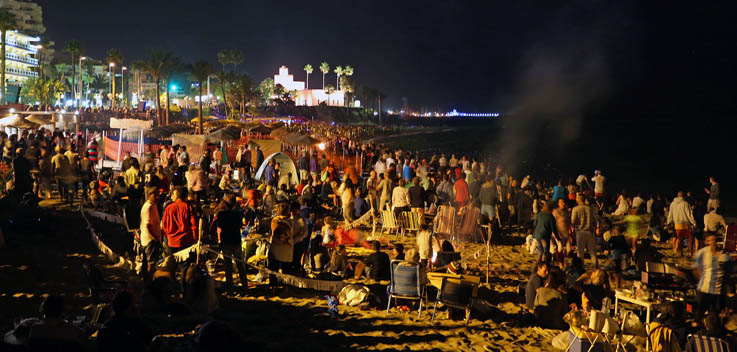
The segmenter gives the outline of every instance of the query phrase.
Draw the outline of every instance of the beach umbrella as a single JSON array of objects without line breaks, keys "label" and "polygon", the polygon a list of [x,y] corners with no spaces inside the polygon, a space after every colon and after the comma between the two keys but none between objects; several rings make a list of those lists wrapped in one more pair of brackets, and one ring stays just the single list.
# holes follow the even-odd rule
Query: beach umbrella
[{"label": "beach umbrella", "polygon": [[29,121],[27,121],[20,116],[16,114],[0,119],[0,125],[16,128],[23,129],[35,129],[41,126],[40,125]]},{"label": "beach umbrella", "polygon": [[[203,116],[203,121],[217,120],[218,118],[215,116]],[[199,117],[195,117],[197,118],[194,118],[189,122],[194,123],[199,123]]]},{"label": "beach umbrella", "polygon": [[222,128],[221,128],[212,132],[207,135],[207,139],[210,141],[222,141],[235,140],[240,139],[241,133],[241,129],[237,127],[233,126],[227,126]]},{"label": "beach umbrella", "polygon": [[272,131],[273,130],[259,123],[258,126],[255,126],[249,129],[249,133],[270,134]]},{"label": "beach umbrella", "polygon": [[281,140],[282,139],[286,137],[289,133],[286,129],[282,128],[279,128],[275,129],[270,132],[270,136]]},{"label": "beach umbrella", "polygon": [[160,126],[156,126],[146,132],[151,137],[159,139],[163,138],[167,138],[171,137],[174,133],[185,133],[190,132],[194,129],[191,126],[183,124],[169,124],[171,125]]},{"label": "beach umbrella", "polygon": [[39,115],[33,114],[25,117],[25,120],[34,123],[41,125],[53,124],[55,121],[53,115]]}]

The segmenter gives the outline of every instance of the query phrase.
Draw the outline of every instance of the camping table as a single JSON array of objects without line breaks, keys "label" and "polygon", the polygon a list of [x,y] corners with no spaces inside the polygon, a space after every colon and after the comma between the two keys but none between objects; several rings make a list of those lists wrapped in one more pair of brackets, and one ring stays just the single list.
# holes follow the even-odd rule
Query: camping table
[{"label": "camping table", "polygon": [[[629,297],[625,292],[620,290],[616,290],[615,295],[615,317],[618,313],[618,304],[619,300],[620,300],[637,305],[644,307],[646,310],[646,325],[644,326],[649,326],[650,322],[650,317],[652,308],[663,304],[664,303],[654,302],[647,300],[638,299],[633,297]],[[649,350],[649,338],[645,349]]]}]

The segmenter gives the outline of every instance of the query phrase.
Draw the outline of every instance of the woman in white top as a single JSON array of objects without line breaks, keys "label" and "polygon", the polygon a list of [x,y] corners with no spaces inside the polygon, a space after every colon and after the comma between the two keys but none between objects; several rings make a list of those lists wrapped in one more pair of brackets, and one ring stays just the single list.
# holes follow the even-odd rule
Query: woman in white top
[{"label": "woman in white top", "polygon": [[629,210],[630,206],[625,194],[621,193],[617,199],[616,203],[617,205],[618,206],[613,215],[618,216],[623,216],[627,214]]}]

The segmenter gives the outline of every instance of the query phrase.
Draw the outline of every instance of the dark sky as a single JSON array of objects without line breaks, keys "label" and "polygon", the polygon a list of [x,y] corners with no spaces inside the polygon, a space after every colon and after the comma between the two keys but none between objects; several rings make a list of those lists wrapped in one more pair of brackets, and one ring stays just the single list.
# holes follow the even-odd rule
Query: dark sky
[{"label": "dark sky", "polygon": [[[567,92],[560,98],[573,100],[564,106],[651,115],[678,112],[702,112],[729,113],[737,111],[737,29],[737,9],[734,1],[692,2],[622,1],[411,1],[397,0],[346,1],[186,1],[110,1],[46,0],[37,2],[43,6],[47,36],[56,41],[59,50],[68,39],[79,39],[90,56],[100,59],[110,47],[120,48],[129,62],[142,57],[152,48],[170,49],[187,61],[203,59],[216,63],[216,51],[233,47],[245,52],[245,63],[238,68],[258,81],[274,74],[280,65],[288,65],[298,79],[304,80],[303,66],[310,62],[316,69],[320,62],[354,66],[356,82],[377,88],[387,95],[389,105],[396,108],[405,103],[416,108],[493,112],[512,112],[557,100],[556,86]],[[314,74],[309,78],[312,87],[321,86],[321,74]],[[334,85],[335,76],[331,71],[327,81]],[[543,86],[539,93],[529,94],[529,90]]]}]

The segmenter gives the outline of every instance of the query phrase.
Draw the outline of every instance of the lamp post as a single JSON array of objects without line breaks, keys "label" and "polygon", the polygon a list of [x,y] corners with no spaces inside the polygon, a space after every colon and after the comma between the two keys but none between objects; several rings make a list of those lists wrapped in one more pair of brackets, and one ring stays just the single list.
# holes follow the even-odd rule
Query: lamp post
[{"label": "lamp post", "polygon": [[125,89],[125,80],[124,71],[127,70],[127,67],[123,66],[122,68],[121,66],[121,87],[122,101],[126,102],[126,106],[127,104],[127,97]]},{"label": "lamp post", "polygon": [[[209,74],[207,78],[207,100],[211,105],[210,96],[211,98],[210,83],[210,78],[213,77],[217,77],[217,76],[213,74]],[[202,98],[200,95],[200,100],[201,102]]]},{"label": "lamp post", "polygon": [[82,80],[82,69],[81,65],[83,60],[87,60],[85,56],[81,56],[79,59],[79,72],[78,87],[77,91],[75,95],[75,99],[77,100],[77,109],[81,109],[81,93],[83,89]]},{"label": "lamp post", "polygon": [[114,79],[115,71],[114,73],[114,68],[115,64],[111,62],[110,64],[109,62],[109,71],[110,81],[109,88],[111,103],[110,104],[111,110],[114,106],[114,95],[113,91]]}]

